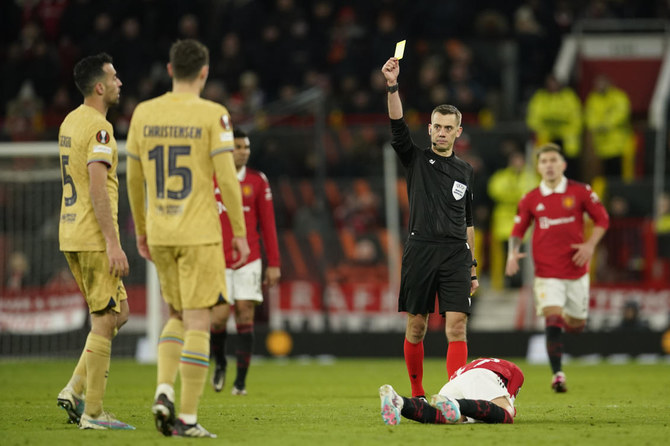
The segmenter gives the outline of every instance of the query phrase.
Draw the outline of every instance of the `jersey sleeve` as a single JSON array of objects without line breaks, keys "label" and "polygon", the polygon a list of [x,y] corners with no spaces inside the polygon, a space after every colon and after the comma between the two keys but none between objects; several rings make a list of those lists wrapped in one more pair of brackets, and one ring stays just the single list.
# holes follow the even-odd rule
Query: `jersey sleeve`
[{"label": "jersey sleeve", "polygon": [[584,188],[584,208],[587,213],[594,222],[595,225],[606,229],[609,227],[609,216],[604,206],[595,192],[587,185]]},{"label": "jersey sleeve", "polygon": [[100,162],[104,164],[109,168],[113,165],[115,154],[115,144],[113,141],[113,130],[111,124],[105,120],[100,120],[90,127],[90,131],[91,133],[87,149],[87,164],[90,164],[94,162]]},{"label": "jersey sleeve", "polygon": [[415,146],[412,140],[408,127],[403,118],[395,120],[393,118],[391,121],[392,137],[391,144],[402,163],[406,168],[410,163],[414,153]]},{"label": "jersey sleeve", "polygon": [[530,211],[530,197],[527,193],[520,201],[517,208],[517,212],[514,218],[514,225],[512,231],[511,236],[523,239],[526,231],[530,225],[532,221],[532,215]]},{"label": "jersey sleeve", "polygon": [[261,172],[259,172],[260,183],[262,187],[262,191],[256,197],[256,205],[261,235],[266,254],[268,266],[275,267],[280,267],[280,260],[274,210],[272,192],[267,177]]},{"label": "jersey sleeve", "polygon": [[227,211],[234,237],[246,237],[246,226],[243,211],[241,190],[235,167],[232,153],[234,145],[232,124],[227,110],[221,106],[219,119],[210,126],[211,140],[210,155],[213,161],[218,186],[220,191],[221,199]]},{"label": "jersey sleeve", "polygon": [[218,121],[213,123],[210,129],[211,135],[211,140],[210,155],[214,156],[219,153],[226,152],[232,152],[234,148],[234,140],[232,122],[229,114],[225,107],[221,106],[218,112]]}]

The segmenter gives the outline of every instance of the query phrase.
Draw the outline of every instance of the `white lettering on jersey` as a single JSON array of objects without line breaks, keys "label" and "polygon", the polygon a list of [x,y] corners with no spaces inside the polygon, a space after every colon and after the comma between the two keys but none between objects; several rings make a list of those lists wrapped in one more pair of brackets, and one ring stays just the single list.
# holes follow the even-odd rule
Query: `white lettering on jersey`
[{"label": "white lettering on jersey", "polygon": [[466,185],[457,181],[454,181],[454,184],[452,188],[452,194],[456,200],[458,200],[462,199],[465,194],[467,187]]},{"label": "white lettering on jersey", "polygon": [[234,140],[232,132],[221,132],[220,135],[220,141],[223,142],[230,142]]},{"label": "white lettering on jersey", "polygon": [[564,217],[560,218],[552,219],[545,217],[539,217],[539,225],[541,229],[547,229],[552,226],[559,225],[567,224],[571,223],[575,221],[574,215],[569,217]]},{"label": "white lettering on jersey", "polygon": [[109,147],[101,145],[95,145],[93,149],[93,153],[99,153],[112,154],[112,149]]}]

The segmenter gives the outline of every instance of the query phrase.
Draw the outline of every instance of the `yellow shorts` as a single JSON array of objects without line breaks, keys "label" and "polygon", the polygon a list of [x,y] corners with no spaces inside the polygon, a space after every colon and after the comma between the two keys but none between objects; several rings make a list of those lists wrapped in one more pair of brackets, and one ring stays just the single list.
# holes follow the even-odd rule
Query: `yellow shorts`
[{"label": "yellow shorts", "polygon": [[187,309],[202,309],[209,308],[220,302],[228,302],[226,290],[225,273],[225,262],[221,243],[214,244],[183,246],[148,246],[157,270],[164,300],[176,310],[181,311]]},{"label": "yellow shorts", "polygon": [[127,299],[126,291],[121,278],[109,274],[109,261],[105,251],[83,251],[79,252],[63,252],[72,273],[87,303],[91,313],[109,309],[120,312],[120,302]]}]

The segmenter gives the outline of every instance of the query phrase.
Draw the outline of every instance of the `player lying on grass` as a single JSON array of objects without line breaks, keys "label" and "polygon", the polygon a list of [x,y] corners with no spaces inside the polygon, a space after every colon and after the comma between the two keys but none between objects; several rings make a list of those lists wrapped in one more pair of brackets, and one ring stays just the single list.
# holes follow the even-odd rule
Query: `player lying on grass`
[{"label": "player lying on grass", "polygon": [[478,422],[511,424],[516,413],[514,401],[524,381],[524,376],[520,368],[510,361],[493,358],[480,358],[467,364],[456,371],[438,393],[431,398],[430,404],[423,398],[408,398],[398,395],[390,385],[384,385],[379,389],[382,419],[386,425],[399,425],[402,416],[422,423],[441,424],[469,423]]}]

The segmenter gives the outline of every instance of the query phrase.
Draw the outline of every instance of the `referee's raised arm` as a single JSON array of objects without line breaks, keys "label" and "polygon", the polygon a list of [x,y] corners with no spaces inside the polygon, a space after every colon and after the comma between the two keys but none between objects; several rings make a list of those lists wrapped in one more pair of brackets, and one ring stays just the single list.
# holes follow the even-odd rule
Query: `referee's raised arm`
[{"label": "referee's raised arm", "polygon": [[382,68],[382,72],[384,75],[387,83],[388,99],[388,107],[389,117],[392,119],[401,119],[403,115],[402,105],[398,91],[398,83],[397,79],[399,75],[399,60],[393,56],[386,62]]}]

